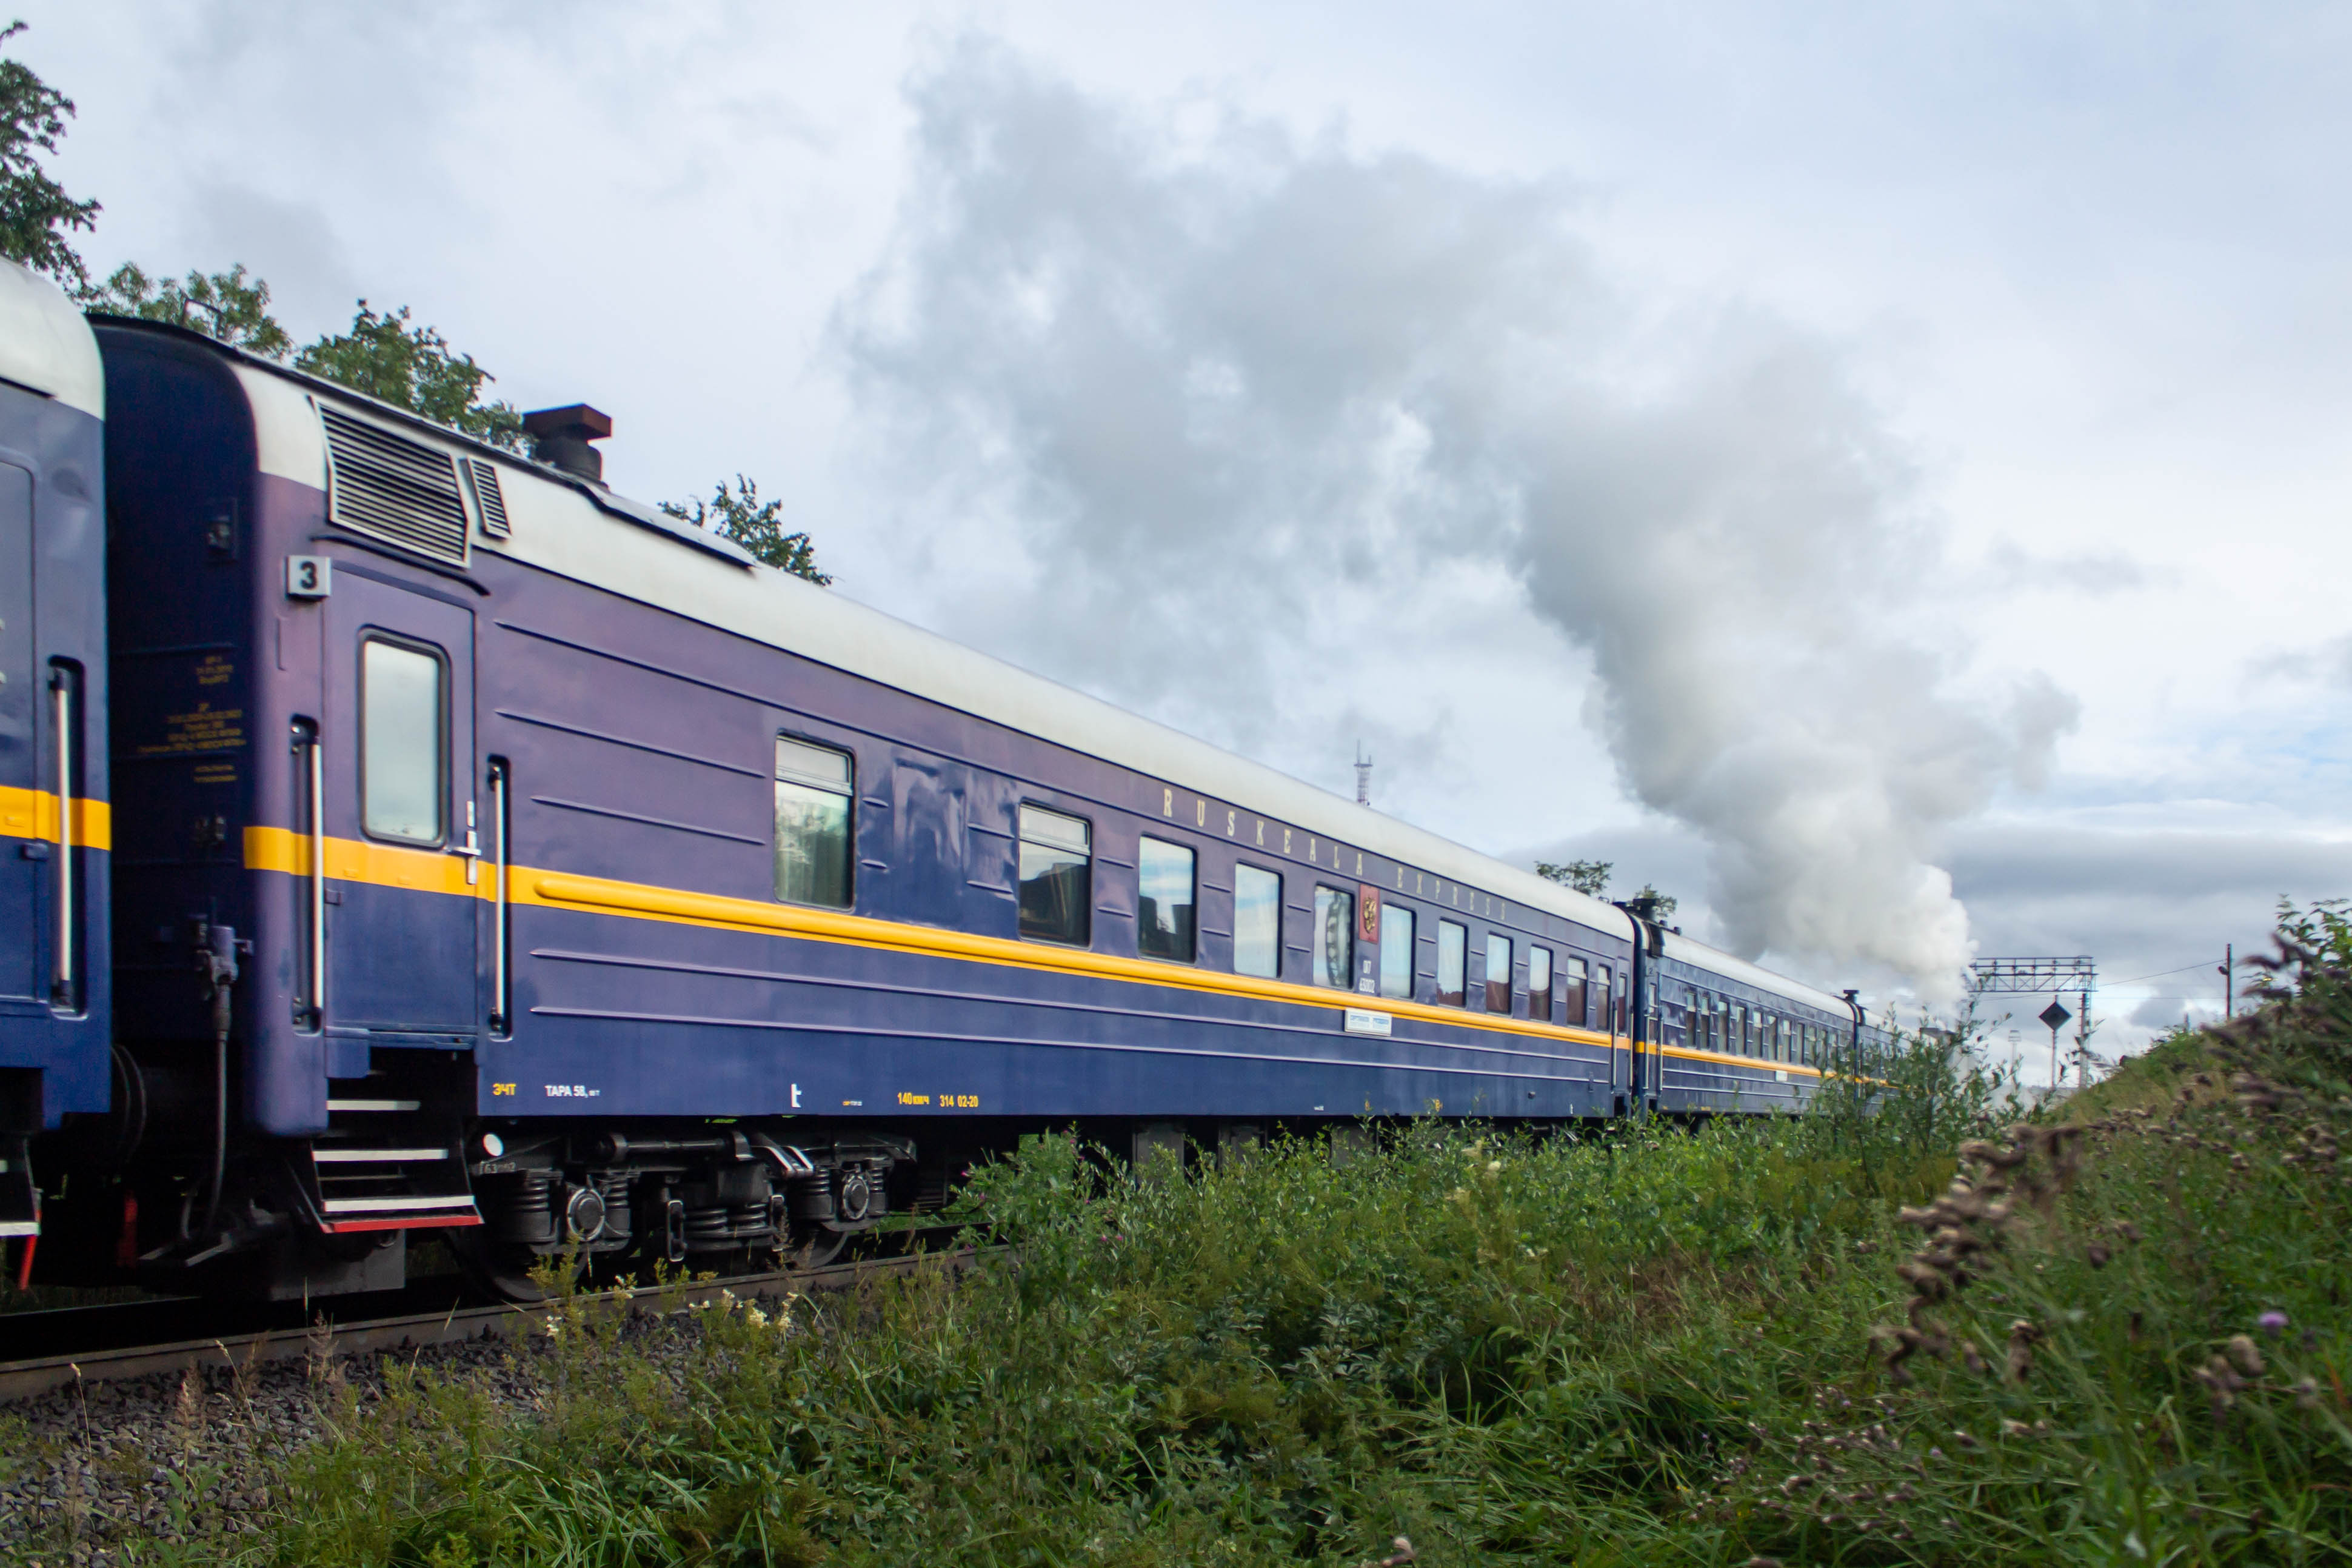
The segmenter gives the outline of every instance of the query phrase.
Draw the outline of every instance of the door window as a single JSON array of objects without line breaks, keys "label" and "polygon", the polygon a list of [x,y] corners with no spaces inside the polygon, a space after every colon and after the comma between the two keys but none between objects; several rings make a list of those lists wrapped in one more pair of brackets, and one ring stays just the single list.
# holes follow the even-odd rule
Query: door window
[{"label": "door window", "polygon": [[446,835],[446,664],[438,651],[371,637],[362,643],[361,664],[362,822],[371,837],[427,845],[439,844]]}]

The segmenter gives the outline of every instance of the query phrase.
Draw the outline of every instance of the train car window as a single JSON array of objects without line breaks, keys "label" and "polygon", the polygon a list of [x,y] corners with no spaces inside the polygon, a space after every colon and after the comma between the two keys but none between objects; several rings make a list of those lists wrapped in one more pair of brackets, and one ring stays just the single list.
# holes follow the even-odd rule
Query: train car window
[{"label": "train car window", "polygon": [[1281,909],[1281,879],[1276,873],[1244,863],[1235,867],[1234,936],[1235,973],[1262,977],[1277,978],[1279,970]]},{"label": "train car window", "polygon": [[780,736],[776,742],[774,800],[774,894],[781,901],[847,908],[851,903],[851,816],[853,764],[846,753]]},{"label": "train car window", "polygon": [[1561,975],[1566,1020],[1570,1026],[1582,1027],[1590,1024],[1589,990],[1589,967],[1587,960],[1580,956],[1571,956],[1565,960]]},{"label": "train car window", "polygon": [[1600,1012],[1600,1028],[1613,1031],[1613,1020],[1612,1015],[1612,968],[1606,965],[1597,968],[1597,998]]},{"label": "train car window", "polygon": [[1353,893],[1320,886],[1315,890],[1314,908],[1315,928],[1312,938],[1312,983],[1344,989],[1353,989],[1355,903]]},{"label": "train car window", "polygon": [[1382,997],[1410,1000],[1414,988],[1415,917],[1413,910],[1383,902],[1380,911],[1380,985]]},{"label": "train car window", "polygon": [[1539,946],[1529,946],[1528,989],[1529,1019],[1550,1022],[1552,1017],[1552,953],[1549,948]]},{"label": "train car window", "polygon": [[1511,1009],[1513,953],[1511,940],[1506,936],[1489,933],[1486,945],[1486,1010],[1507,1016]]},{"label": "train car window", "polygon": [[1439,1003],[1459,1007],[1466,1003],[1466,928],[1457,923],[1441,920],[1438,928],[1438,949],[1435,998]]},{"label": "train car window", "polygon": [[1630,971],[1619,971],[1616,976],[1615,995],[1615,1032],[1620,1036],[1631,1035],[1628,988]]},{"label": "train car window", "polygon": [[1775,1031],[1775,1019],[1769,1015],[1759,1012],[1754,1017],[1756,1047],[1754,1054],[1762,1060],[1772,1060]]},{"label": "train car window", "polygon": [[1139,855],[1139,951],[1142,956],[1190,962],[1195,957],[1195,855],[1192,850],[1146,837],[1140,841]]},{"label": "train car window", "polygon": [[1083,946],[1090,940],[1091,873],[1090,826],[1086,821],[1026,804],[1019,807],[1019,929],[1024,936]]},{"label": "train car window", "polygon": [[1791,1035],[1793,1023],[1785,1018],[1779,1020],[1777,1033],[1775,1060],[1783,1062],[1790,1062],[1793,1061]]},{"label": "train car window", "polygon": [[444,661],[438,651],[370,637],[361,649],[361,727],[362,822],[369,836],[421,844],[437,844],[444,839],[446,763]]}]

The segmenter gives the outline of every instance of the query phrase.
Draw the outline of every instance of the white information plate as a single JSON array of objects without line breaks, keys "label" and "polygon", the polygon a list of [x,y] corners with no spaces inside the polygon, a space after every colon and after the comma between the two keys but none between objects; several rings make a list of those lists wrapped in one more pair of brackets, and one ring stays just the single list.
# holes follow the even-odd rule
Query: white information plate
[{"label": "white information plate", "polygon": [[1392,1031],[1392,1016],[1385,1013],[1351,1008],[1345,1009],[1344,1031],[1350,1034],[1390,1036]]}]

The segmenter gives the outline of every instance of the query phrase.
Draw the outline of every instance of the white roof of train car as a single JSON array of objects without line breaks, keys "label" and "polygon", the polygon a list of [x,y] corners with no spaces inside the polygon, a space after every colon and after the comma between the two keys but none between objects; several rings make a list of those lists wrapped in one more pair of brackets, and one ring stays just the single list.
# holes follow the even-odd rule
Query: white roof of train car
[{"label": "white roof of train car", "polygon": [[0,378],[36,392],[102,420],[104,416],[104,377],[97,342],[83,315],[56,285],[15,262],[0,260]]}]

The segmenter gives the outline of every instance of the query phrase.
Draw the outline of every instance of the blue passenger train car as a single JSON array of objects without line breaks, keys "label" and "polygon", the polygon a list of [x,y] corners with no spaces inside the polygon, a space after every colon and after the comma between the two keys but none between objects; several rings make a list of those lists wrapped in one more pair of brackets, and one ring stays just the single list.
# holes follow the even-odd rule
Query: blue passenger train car
[{"label": "blue passenger train car", "polygon": [[141,1272],[204,1288],[309,1295],[397,1284],[411,1237],[435,1233],[509,1288],[532,1259],[570,1245],[617,1268],[658,1258],[715,1265],[786,1244],[827,1250],[893,1211],[937,1203],[954,1167],[1024,1129],[1073,1123],[1131,1150],[1426,1112],[1518,1122],[1795,1107],[1864,1030],[1845,1006],[1576,894],[759,565],[732,545],[609,491],[594,444],[611,425],[585,406],[534,413],[529,459],[183,330],[102,317],[113,635],[86,689],[113,689],[115,1092],[65,1103],[92,1114],[59,1137],[60,1278]]},{"label": "blue passenger train car", "polygon": [[104,389],[99,351],[84,318],[54,286],[12,263],[0,262],[0,1238],[37,1235],[39,1197],[29,1142],[75,1113],[103,1113],[109,1103],[108,770],[103,726],[106,695],[103,472]]}]

